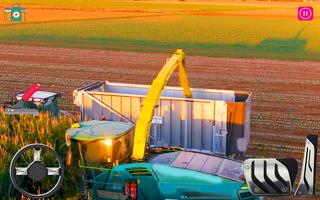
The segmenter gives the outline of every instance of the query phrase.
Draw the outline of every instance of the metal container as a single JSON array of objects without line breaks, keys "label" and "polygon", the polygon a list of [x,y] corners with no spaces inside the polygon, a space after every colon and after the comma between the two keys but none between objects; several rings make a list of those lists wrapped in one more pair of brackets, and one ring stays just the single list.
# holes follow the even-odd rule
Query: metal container
[{"label": "metal container", "polygon": [[[149,144],[156,147],[167,146],[184,147],[182,148],[204,151],[224,155],[243,155],[247,149],[250,135],[250,123],[251,93],[240,91],[217,90],[211,89],[191,89],[193,98],[184,98],[182,89],[177,87],[165,87],[155,110],[150,135]],[[97,82],[78,89],[73,92],[74,103],[80,107],[82,120],[102,119],[118,121],[127,121],[136,122],[139,117],[141,107],[144,99],[150,87],[149,85],[139,85],[107,82]]]}]

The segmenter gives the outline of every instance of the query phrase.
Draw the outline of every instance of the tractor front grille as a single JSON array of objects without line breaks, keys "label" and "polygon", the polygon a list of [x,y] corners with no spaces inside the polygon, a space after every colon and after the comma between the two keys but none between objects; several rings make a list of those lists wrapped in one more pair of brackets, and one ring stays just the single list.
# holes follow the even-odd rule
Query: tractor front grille
[{"label": "tractor front grille", "polygon": [[126,168],[127,171],[133,176],[152,176],[152,174],[144,167],[137,167],[135,168]]}]

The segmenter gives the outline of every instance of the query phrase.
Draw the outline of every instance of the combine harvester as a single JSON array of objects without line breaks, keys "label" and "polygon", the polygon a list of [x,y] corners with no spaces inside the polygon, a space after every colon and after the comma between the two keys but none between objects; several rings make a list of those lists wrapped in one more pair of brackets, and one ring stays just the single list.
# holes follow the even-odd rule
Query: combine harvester
[{"label": "combine harvester", "polygon": [[[143,200],[160,199],[259,199],[250,193],[244,181],[242,162],[229,158],[236,156],[243,157],[247,149],[250,135],[250,104],[251,94],[246,92],[204,89],[190,89],[185,66],[185,57],[182,50],[177,50],[167,62],[153,82],[151,86],[104,82],[89,85],[74,91],[74,103],[80,107],[83,122],[76,124],[66,132],[67,144],[70,148],[66,164],[71,165],[71,146],[72,141],[78,144],[81,160],[80,164],[84,172],[84,177],[92,199],[139,199]],[[176,67],[179,67],[179,77],[182,88],[172,87],[164,87]]]}]

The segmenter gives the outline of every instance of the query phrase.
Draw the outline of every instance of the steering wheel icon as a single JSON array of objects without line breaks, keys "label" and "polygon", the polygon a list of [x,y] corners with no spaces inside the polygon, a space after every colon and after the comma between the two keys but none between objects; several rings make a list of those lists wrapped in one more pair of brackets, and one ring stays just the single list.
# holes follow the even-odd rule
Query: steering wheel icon
[{"label": "steering wheel icon", "polygon": [[[13,186],[22,194],[30,198],[38,199],[41,198],[45,198],[50,196],[56,193],[61,187],[63,182],[64,174],[63,163],[60,157],[53,149],[46,145],[42,144],[31,144],[24,147],[17,152],[14,156],[10,164],[10,176]],[[48,191],[44,193],[38,193],[34,194],[27,191],[18,183],[17,178],[20,176],[26,176],[34,182],[40,182],[44,180],[48,176],[57,176],[58,178],[55,185]],[[17,167],[18,163],[18,159],[29,150],[33,150],[33,161],[26,167]],[[47,167],[41,160],[41,152],[46,152],[49,154],[53,155],[57,162],[59,167]]]}]

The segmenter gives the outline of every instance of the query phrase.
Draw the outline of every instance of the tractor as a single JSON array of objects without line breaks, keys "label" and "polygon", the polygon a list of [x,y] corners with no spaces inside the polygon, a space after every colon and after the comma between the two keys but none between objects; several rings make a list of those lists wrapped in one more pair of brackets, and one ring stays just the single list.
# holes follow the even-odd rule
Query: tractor
[{"label": "tractor", "polygon": [[40,86],[37,84],[35,84],[25,92],[21,93],[18,93],[13,96],[11,102],[7,102],[6,104],[2,106],[6,115],[20,115],[25,114],[29,115],[38,116],[40,111],[41,112],[48,112],[52,114],[53,116],[57,117],[59,113],[58,99],[62,96],[61,95],[60,93],[44,91],[40,91]]}]

